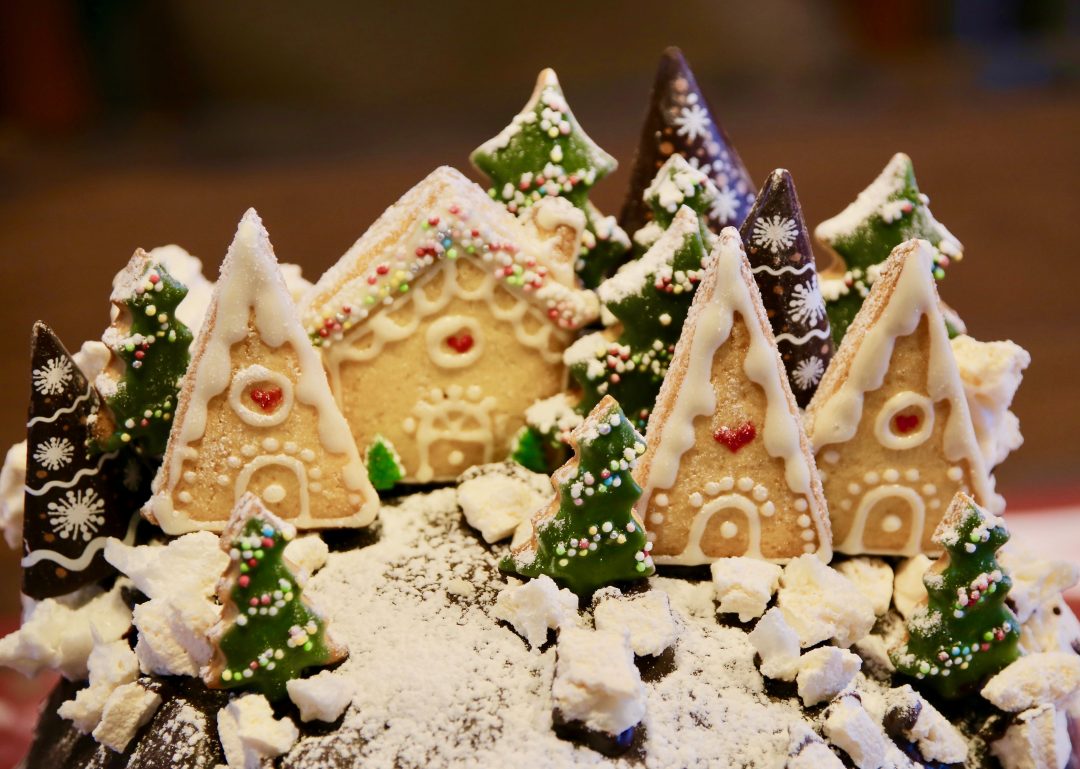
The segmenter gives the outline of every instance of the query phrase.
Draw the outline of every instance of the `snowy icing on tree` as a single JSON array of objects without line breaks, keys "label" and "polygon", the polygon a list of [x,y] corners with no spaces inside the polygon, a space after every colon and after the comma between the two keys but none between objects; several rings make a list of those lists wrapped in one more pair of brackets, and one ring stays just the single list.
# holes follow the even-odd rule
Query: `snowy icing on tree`
[{"label": "snowy icing on tree", "polygon": [[666,231],[642,257],[626,265],[614,276],[599,286],[597,292],[601,300],[622,325],[616,340],[603,332],[594,333],[579,340],[565,352],[564,359],[573,377],[583,388],[582,400],[577,406],[579,413],[587,413],[605,395],[613,395],[639,429],[645,425],[664,377],[699,281],[706,254],[698,218],[690,208],[683,206],[675,215]]},{"label": "snowy icing on tree", "polygon": [[164,454],[177,402],[180,382],[188,367],[192,333],[176,316],[176,309],[187,293],[187,288],[173,278],[164,267],[139,249],[118,277],[111,299],[114,306],[114,322],[101,338],[113,355],[113,364],[97,378],[96,385],[104,397],[111,413],[111,419],[102,419],[96,430],[101,450],[110,451],[128,445],[141,455],[156,458]]},{"label": "snowy icing on tree", "polygon": [[718,196],[718,192],[707,174],[693,166],[680,155],[672,155],[661,167],[650,185],[644,192],[644,200],[650,211],[652,219],[633,235],[635,250],[638,255],[653,245],[670,225],[676,213],[683,206],[687,206],[698,215],[702,240],[708,250],[715,238],[707,225],[707,217]]},{"label": "snowy icing on tree", "polygon": [[586,287],[594,287],[626,259],[630,245],[626,234],[615,222],[614,217],[605,217],[589,202],[588,192],[593,185],[616,168],[616,160],[599,147],[581,128],[570,109],[554,71],[546,68],[539,75],[535,89],[527,104],[503,131],[476,149],[469,157],[475,167],[491,179],[490,195],[505,204],[511,212],[519,213],[545,196],[562,196],[586,214],[586,224],[581,253],[576,266],[578,275]]},{"label": "snowy icing on tree", "polygon": [[529,577],[546,575],[582,597],[605,585],[649,576],[655,571],[644,527],[632,509],[642,492],[632,475],[638,459],[647,450],[644,440],[623,413],[617,402],[609,396],[600,402],[570,437],[575,456],[551,476],[558,495],[535,519],[533,540],[516,550],[500,564],[500,569]]},{"label": "snowy icing on tree", "polygon": [[903,153],[897,153],[877,178],[844,211],[818,225],[815,230],[816,237],[833,251],[838,261],[822,271],[824,293],[827,303],[833,337],[838,345],[880,272],[880,267],[897,245],[916,238],[927,240],[935,249],[932,269],[935,277],[941,279],[951,261],[961,260],[964,246],[931,214],[928,196],[919,192],[911,159]]},{"label": "snowy icing on tree", "polygon": [[222,545],[231,559],[219,587],[218,596],[224,608],[221,621],[212,629],[213,657],[205,673],[206,684],[212,688],[245,688],[260,692],[273,702],[286,696],[286,682],[299,676],[306,668],[329,665],[346,658],[347,650],[333,641],[327,632],[325,620],[306,599],[296,568],[283,556],[284,547],[296,536],[295,528],[268,511],[254,494],[248,493],[240,499],[222,536]]},{"label": "snowy icing on tree", "polygon": [[821,291],[809,235],[792,178],[785,169],[775,169],[763,186],[740,231],[748,258],[797,403],[803,408],[809,403],[832,357],[834,349],[824,300]]},{"label": "snowy icing on tree", "polygon": [[891,655],[899,672],[919,679],[945,697],[953,698],[966,695],[1019,656],[1020,623],[1005,603],[1012,581],[996,561],[996,552],[1009,538],[1004,520],[985,511],[963,492],[956,495],[934,534],[934,539],[946,552],[928,570],[923,579],[929,600],[908,621],[909,639]]}]

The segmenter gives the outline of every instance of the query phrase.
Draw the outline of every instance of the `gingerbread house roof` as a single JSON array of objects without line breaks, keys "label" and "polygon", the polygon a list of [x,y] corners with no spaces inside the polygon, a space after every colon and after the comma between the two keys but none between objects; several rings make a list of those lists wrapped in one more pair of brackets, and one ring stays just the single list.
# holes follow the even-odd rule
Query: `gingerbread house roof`
[{"label": "gingerbread house roof", "polygon": [[573,282],[573,262],[576,257],[584,224],[583,213],[561,198],[544,198],[517,218],[457,170],[445,166],[436,169],[387,210],[306,295],[301,303],[304,326],[317,344],[330,345],[408,295],[415,281],[444,260],[468,259],[489,271],[506,290],[538,306],[551,323],[564,329],[577,329],[597,318],[599,305],[593,293],[576,287]]}]

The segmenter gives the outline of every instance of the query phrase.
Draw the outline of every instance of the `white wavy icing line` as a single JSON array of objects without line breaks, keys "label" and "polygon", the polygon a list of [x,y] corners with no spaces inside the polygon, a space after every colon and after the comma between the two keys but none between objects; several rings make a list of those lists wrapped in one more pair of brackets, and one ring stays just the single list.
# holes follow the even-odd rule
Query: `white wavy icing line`
[{"label": "white wavy icing line", "polygon": [[[85,570],[98,552],[104,548],[108,540],[113,537],[97,537],[88,543],[82,554],[77,558],[72,558],[56,551],[47,549],[37,549],[27,555],[21,560],[20,565],[24,568],[32,567],[42,560],[49,560],[73,572]],[[137,512],[132,517],[127,531],[122,542],[129,545],[134,541],[134,535],[140,516]]]},{"label": "white wavy icing line", "polygon": [[91,392],[89,387],[86,392],[75,400],[69,407],[62,408],[57,410],[50,417],[40,416],[35,417],[27,423],[27,428],[40,423],[52,423],[60,416],[71,413],[84,401],[90,398]]},{"label": "white wavy icing line", "polygon": [[752,271],[755,275],[761,272],[774,276],[780,276],[785,274],[802,275],[814,267],[813,263],[807,263],[800,268],[796,268],[789,265],[785,265],[779,269],[775,269],[767,265],[760,265],[752,268]]},{"label": "white wavy icing line", "polygon": [[32,496],[40,496],[44,494],[52,488],[72,488],[83,476],[97,474],[101,469],[104,462],[117,456],[118,452],[111,452],[102,455],[95,467],[84,468],[80,470],[70,479],[66,481],[56,480],[48,482],[38,489],[32,489],[28,484],[24,487],[26,493]]},{"label": "white wavy icing line", "polygon": [[775,338],[777,342],[784,341],[788,341],[793,344],[800,345],[812,338],[816,338],[825,339],[829,337],[829,333],[821,329],[813,329],[800,337],[796,337],[789,333],[778,334]]}]

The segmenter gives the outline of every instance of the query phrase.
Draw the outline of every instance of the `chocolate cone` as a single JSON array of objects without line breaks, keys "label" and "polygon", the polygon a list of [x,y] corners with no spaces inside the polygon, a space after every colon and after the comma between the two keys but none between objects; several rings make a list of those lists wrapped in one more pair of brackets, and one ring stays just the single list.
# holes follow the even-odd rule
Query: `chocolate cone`
[{"label": "chocolate cone", "polygon": [[792,179],[788,171],[778,168],[770,174],[740,230],[741,236],[785,365],[792,390],[800,407],[808,405],[834,352],[829,323],[819,285],[810,238]]},{"label": "chocolate cone", "polygon": [[630,189],[618,222],[627,233],[634,233],[652,217],[642,195],[664,162],[674,153],[681,154],[694,166],[707,172],[720,194],[710,210],[707,223],[717,233],[724,227],[741,225],[753,202],[755,185],[722,127],[715,118],[679,48],[669,46],[660,59],[631,176]]}]

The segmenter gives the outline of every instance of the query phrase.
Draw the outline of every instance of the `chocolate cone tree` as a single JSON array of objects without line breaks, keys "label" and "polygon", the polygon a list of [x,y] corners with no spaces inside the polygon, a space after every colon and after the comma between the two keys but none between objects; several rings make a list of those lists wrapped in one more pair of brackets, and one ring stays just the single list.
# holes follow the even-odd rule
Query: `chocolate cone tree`
[{"label": "chocolate cone tree", "polygon": [[825,297],[834,341],[839,344],[862,304],[877,276],[879,269],[896,246],[910,239],[925,239],[935,248],[933,274],[940,280],[950,262],[963,258],[963,245],[931,214],[928,197],[919,191],[911,159],[903,153],[897,153],[877,178],[843,211],[815,227],[815,236],[835,254],[836,261],[822,270],[822,289]]},{"label": "chocolate cone tree", "polygon": [[586,229],[582,243],[582,252],[576,266],[579,277],[586,286],[592,288],[626,259],[630,245],[626,234],[615,222],[614,217],[605,217],[589,202],[588,193],[593,185],[616,168],[616,160],[598,146],[581,128],[568,105],[554,71],[546,68],[540,74],[534,91],[527,104],[505,129],[475,150],[470,157],[471,163],[492,180],[489,195],[505,204],[511,212],[518,213],[545,196],[562,196],[586,214]]},{"label": "chocolate cone tree", "polygon": [[212,629],[213,657],[204,675],[207,686],[220,689],[245,688],[260,692],[273,702],[286,696],[286,682],[299,676],[306,668],[329,665],[347,657],[347,650],[333,641],[327,631],[326,621],[305,596],[295,568],[283,555],[284,547],[296,536],[295,528],[268,511],[254,494],[248,492],[240,499],[221,538],[223,548],[231,558],[219,587],[218,596],[224,608],[221,621]]},{"label": "chocolate cone tree", "polygon": [[187,293],[187,288],[171,276],[165,268],[139,249],[118,278],[111,297],[114,308],[114,320],[102,339],[112,353],[110,365],[96,382],[111,412],[95,426],[100,448],[109,452],[128,445],[140,455],[155,458],[164,454],[178,397],[180,381],[187,370],[192,333],[176,316],[176,309]]},{"label": "chocolate cone tree", "polygon": [[821,294],[810,239],[792,178],[786,169],[775,169],[766,181],[740,231],[748,258],[776,339],[792,390],[800,407],[806,408],[832,357],[834,350],[825,304]]},{"label": "chocolate cone tree", "polygon": [[104,560],[103,551],[106,540],[111,537],[124,538],[134,515],[148,494],[149,477],[129,452],[94,452],[91,429],[102,409],[101,399],[57,337],[44,323],[35,323],[32,347],[32,384],[27,431],[27,467],[23,530],[22,593],[36,599],[59,596],[98,581],[116,571]]},{"label": "chocolate cone tree", "polygon": [[605,585],[650,576],[655,570],[643,525],[632,508],[642,493],[632,474],[638,458],[645,452],[646,444],[612,397],[605,397],[571,435],[571,447],[576,455],[551,477],[558,495],[534,520],[534,539],[503,560],[500,569],[529,577],[546,575],[582,597]]},{"label": "chocolate cone tree", "polygon": [[681,155],[694,167],[707,173],[718,192],[708,211],[707,224],[715,233],[728,225],[740,226],[753,203],[755,186],[723,128],[716,119],[697,83],[694,75],[679,49],[672,46],[664,51],[658,66],[631,175],[630,189],[619,218],[620,225],[628,232],[638,232],[653,216],[643,197],[661,167],[674,154]]},{"label": "chocolate cone tree", "polygon": [[1005,603],[1012,581],[996,561],[996,552],[1009,538],[1003,519],[986,512],[962,491],[956,495],[934,534],[934,540],[945,549],[945,554],[929,568],[923,580],[928,592],[928,603],[917,611],[908,622],[909,639],[891,655],[898,671],[919,679],[945,697],[954,698],[968,693],[1018,657],[1019,621]]}]

